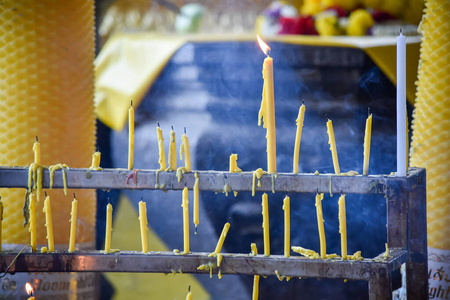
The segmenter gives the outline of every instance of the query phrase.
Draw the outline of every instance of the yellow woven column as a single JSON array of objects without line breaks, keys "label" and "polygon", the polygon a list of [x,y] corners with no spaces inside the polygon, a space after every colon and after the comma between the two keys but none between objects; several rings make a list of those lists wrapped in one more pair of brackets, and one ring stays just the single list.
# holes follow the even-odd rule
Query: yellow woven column
[{"label": "yellow woven column", "polygon": [[449,89],[450,81],[450,0],[433,0],[427,2],[425,13],[420,29],[423,35],[420,58],[415,108],[412,126],[413,130],[411,154],[411,166],[425,167],[427,172],[427,214],[429,261],[429,267],[432,271],[430,282],[430,299],[433,292],[439,294],[441,290],[449,286],[443,278],[438,280],[439,276],[434,276],[436,270],[443,266],[447,274],[450,270],[450,263],[448,259],[450,252],[450,216],[449,212],[450,204],[450,135],[450,93]]},{"label": "yellow woven column", "polygon": [[[94,2],[90,0],[65,1],[39,0],[5,0],[0,4],[0,123],[2,127],[0,134],[0,165],[13,166],[25,166],[33,162],[32,146],[37,135],[41,146],[42,164],[47,166],[58,163],[65,163],[71,167],[89,167],[92,154],[95,147],[95,119],[93,109],[94,78],[93,73],[94,47]],[[96,195],[94,190],[81,190],[71,191],[66,197],[61,190],[46,191],[51,197],[53,217],[55,247],[65,249],[69,239],[70,204],[75,191],[79,204],[79,211],[77,243],[93,246],[95,239],[95,227]],[[28,244],[30,240],[28,229],[23,227],[22,207],[25,196],[25,189],[0,189],[0,195],[4,203],[3,236],[4,248],[19,247],[15,244]],[[46,244],[44,222],[45,218],[42,210],[44,199],[40,199],[37,205],[37,239],[38,247]],[[18,284],[17,290],[23,293],[23,287]],[[14,280],[22,275],[16,274]]]}]

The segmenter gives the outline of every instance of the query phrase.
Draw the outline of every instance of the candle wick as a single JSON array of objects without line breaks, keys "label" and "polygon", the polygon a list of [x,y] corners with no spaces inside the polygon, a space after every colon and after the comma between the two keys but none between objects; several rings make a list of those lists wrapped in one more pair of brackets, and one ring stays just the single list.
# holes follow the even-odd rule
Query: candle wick
[{"label": "candle wick", "polygon": [[402,35],[403,30],[400,26],[400,35]]},{"label": "candle wick", "polygon": [[302,101],[302,104],[306,103],[305,102],[304,98]]},{"label": "candle wick", "polygon": [[36,136],[36,142],[38,142],[38,136]]},{"label": "candle wick", "polygon": [[131,99],[131,108],[133,105],[133,101]]},{"label": "candle wick", "polygon": [[229,217],[228,222],[229,224],[231,221],[231,217]]},{"label": "candle wick", "polygon": [[370,107],[368,107],[368,116],[370,116]]},{"label": "candle wick", "polygon": [[188,289],[188,293],[189,291],[190,293],[191,285],[189,285]]},{"label": "candle wick", "polygon": [[186,127],[184,127],[184,132],[186,135]]},{"label": "candle wick", "polygon": [[171,126],[172,132],[174,130],[173,126]]},{"label": "candle wick", "polygon": [[74,198],[76,198],[75,193],[73,193]]},{"label": "candle wick", "polygon": [[47,195],[46,191],[44,191],[45,197],[47,197]]},{"label": "candle wick", "polygon": [[157,126],[160,127],[160,123],[158,122],[157,121]]},{"label": "candle wick", "polygon": [[196,235],[197,233],[197,226],[195,226],[195,230],[194,231]]}]

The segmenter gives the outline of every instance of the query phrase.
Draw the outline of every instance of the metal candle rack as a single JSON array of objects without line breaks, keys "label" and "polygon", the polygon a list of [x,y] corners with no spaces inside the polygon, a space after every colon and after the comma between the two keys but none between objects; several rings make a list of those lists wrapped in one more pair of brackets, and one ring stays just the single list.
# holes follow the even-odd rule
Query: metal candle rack
[{"label": "metal candle rack", "polygon": [[[298,256],[285,257],[278,255],[267,257],[262,255],[224,254],[220,268],[221,274],[237,274],[273,276],[277,270],[280,275],[294,277],[336,278],[369,281],[369,299],[392,299],[392,273],[406,263],[406,289],[408,299],[426,299],[428,291],[426,213],[426,177],[424,169],[411,168],[406,177],[388,176],[384,175],[356,176],[297,174],[280,173],[274,181],[270,175],[266,175],[261,178],[262,187],[257,187],[257,191],[300,193],[317,193],[376,194],[385,196],[387,203],[387,239],[390,250],[388,259],[383,257],[383,253],[372,259],[364,259],[360,261],[344,261],[340,259],[311,259]],[[215,265],[216,257],[208,257],[208,253],[195,252],[187,255],[181,255],[170,252],[151,252],[147,254],[137,251],[121,251],[117,253],[104,254],[99,251],[76,251],[72,254],[65,251],[51,253],[21,253],[8,272],[139,272],[170,273],[174,270],[180,270],[184,273],[209,273],[209,271],[197,270],[198,265],[211,263]],[[192,190],[195,180],[193,172],[184,174],[179,183],[175,172],[160,172],[157,177],[156,170],[139,170],[136,176],[138,181],[127,180],[133,171],[122,169],[105,169],[101,171],[92,171],[88,169],[71,169],[66,171],[68,189],[155,189],[156,182],[166,190],[181,190],[186,186]],[[197,171],[199,178],[199,190],[222,192],[227,184],[233,191],[252,191],[253,172],[234,173],[211,171]],[[26,188],[28,181],[28,168],[16,167],[0,167],[0,187],[13,188]],[[5,251],[0,253],[0,271],[4,272],[16,256],[17,252]],[[62,171],[55,171],[53,188],[64,188]],[[43,171],[43,188],[48,188],[50,180],[48,170]],[[212,273],[218,273],[219,268],[214,268]]]}]

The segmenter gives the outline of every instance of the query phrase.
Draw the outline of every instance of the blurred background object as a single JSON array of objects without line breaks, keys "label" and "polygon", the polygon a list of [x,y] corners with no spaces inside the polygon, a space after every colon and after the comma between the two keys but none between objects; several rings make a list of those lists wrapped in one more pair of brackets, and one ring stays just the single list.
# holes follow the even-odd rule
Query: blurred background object
[{"label": "blurred background object", "polygon": [[427,1],[425,14],[419,29],[423,36],[422,41],[418,76],[417,97],[414,113],[411,155],[411,165],[425,167],[427,171],[427,204],[428,260],[430,275],[430,298],[439,297],[443,298],[444,290],[448,294],[450,287],[448,276],[450,269],[450,187],[448,183],[450,179],[450,91],[449,87],[450,79],[449,49],[450,45],[450,1]]},{"label": "blurred background object", "polygon": [[[0,79],[0,120],[2,127],[0,138],[0,166],[29,166],[33,161],[33,145],[38,137],[40,143],[42,164],[48,166],[63,163],[75,168],[89,167],[96,142],[96,132],[93,100],[94,94],[94,72],[93,65],[95,54],[94,2],[90,0],[60,2],[48,0],[36,2],[35,1],[2,1],[0,8]],[[18,273],[0,278],[2,289],[0,298],[17,299],[24,294],[25,282],[31,282],[43,297],[62,299],[85,296],[89,298],[97,297],[98,290],[98,276],[91,273]],[[23,210],[26,191],[22,189],[0,189],[0,195],[4,204],[3,219],[3,249],[19,250],[30,241],[28,225],[24,225],[24,215]],[[76,190],[79,203],[77,230],[77,249],[95,249],[96,197],[95,190]],[[62,190],[47,190],[52,202],[55,250],[68,250],[70,209],[74,190],[69,190],[66,196]],[[44,193],[37,203],[37,248],[47,246],[45,220],[43,209]],[[62,289],[37,288],[39,282],[56,283]],[[85,284],[77,286],[77,281]]]}]

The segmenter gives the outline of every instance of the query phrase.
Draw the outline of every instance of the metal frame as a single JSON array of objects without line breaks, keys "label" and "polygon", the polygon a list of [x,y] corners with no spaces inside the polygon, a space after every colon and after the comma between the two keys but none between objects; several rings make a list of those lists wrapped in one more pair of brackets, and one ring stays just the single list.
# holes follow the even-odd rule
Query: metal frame
[{"label": "metal frame", "polygon": [[[406,263],[407,295],[408,299],[427,299],[428,293],[426,214],[426,177],[424,169],[411,168],[406,177],[380,175],[374,176],[346,176],[330,174],[320,175],[279,173],[276,179],[271,175],[264,175],[261,179],[262,187],[256,187],[257,191],[312,193],[376,194],[385,196],[387,203],[387,237],[388,245],[392,250],[388,259],[384,258],[381,254],[376,258],[359,261],[344,261],[340,259],[316,260],[295,256],[288,258],[276,255],[268,257],[239,254],[223,254],[223,261],[219,268],[214,268],[211,273],[234,274],[261,275],[266,276],[275,275],[276,269],[281,276],[298,277],[338,278],[369,281],[369,299],[392,299],[392,272]],[[116,253],[104,254],[99,251],[77,251],[71,254],[65,251],[52,253],[21,253],[9,272],[149,272],[168,273],[181,271],[185,273],[210,273],[196,269],[202,264],[216,265],[216,257],[208,257],[208,253],[192,253],[185,255],[168,252],[152,252],[146,255],[140,252],[124,251]],[[175,172],[158,172],[154,170],[143,170],[133,171],[122,169],[105,169],[101,171],[94,171],[87,169],[71,169],[66,171],[68,188],[91,189],[156,189],[157,177],[159,186],[163,186],[165,190],[181,190],[186,186],[192,190],[194,183],[194,172],[185,173],[179,183]],[[220,192],[224,192],[224,187],[228,185],[230,191],[252,191],[253,172],[234,173],[211,171],[197,171],[199,178],[199,189]],[[28,168],[16,167],[0,167],[0,187],[15,188],[26,188],[28,180]],[[18,253],[10,251],[3,251],[0,256],[0,271],[4,271]],[[53,188],[63,188],[62,170],[55,171]],[[43,188],[49,188],[49,171],[43,170]]]}]

